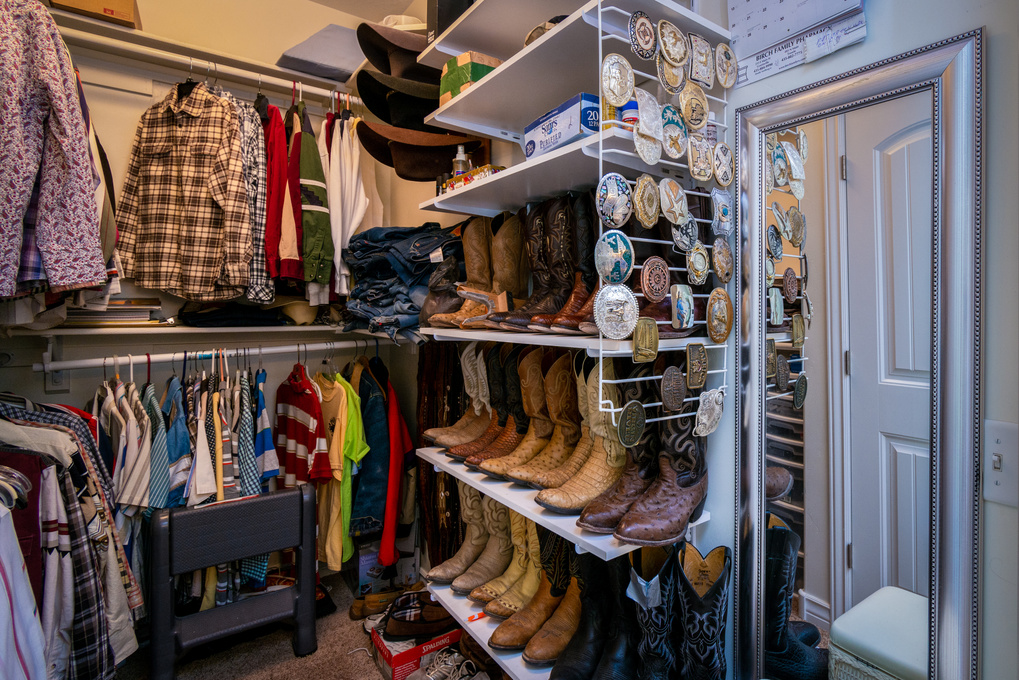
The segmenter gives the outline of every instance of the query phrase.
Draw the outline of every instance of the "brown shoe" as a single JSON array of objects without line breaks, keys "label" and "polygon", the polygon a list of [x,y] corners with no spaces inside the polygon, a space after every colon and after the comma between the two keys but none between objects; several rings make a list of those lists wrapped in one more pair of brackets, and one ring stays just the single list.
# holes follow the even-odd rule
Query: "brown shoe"
[{"label": "brown shoe", "polygon": [[[422,438],[437,445],[446,447],[458,444],[463,442],[458,441],[454,444],[441,443],[448,441],[450,437],[455,438],[462,432],[468,431],[475,422],[481,417],[485,410],[484,404],[480,400],[480,394],[478,390],[477,361],[477,342],[460,343],[458,349],[465,390],[470,398],[471,403],[467,410],[457,422],[450,426],[430,428],[422,433]],[[475,438],[481,434],[485,428],[483,426],[471,439]]]},{"label": "brown shoe", "polygon": [[459,550],[451,558],[429,570],[425,575],[426,579],[434,583],[448,584],[467,570],[481,554],[488,542],[489,536],[484,520],[482,506],[482,497],[480,491],[456,479],[459,494],[461,518],[466,528],[465,538]]},{"label": "brown shoe", "polygon": [[508,508],[486,496],[482,496],[482,510],[484,522],[488,533],[488,540],[483,551],[469,568],[451,582],[451,588],[455,593],[466,596],[475,588],[489,581],[506,570],[512,556],[512,545],[510,538]]},{"label": "brown shoe", "polygon": [[556,316],[550,327],[551,332],[576,335],[584,334],[580,327],[584,323],[594,324],[594,305],[595,299],[600,288],[600,281],[595,284],[594,288],[582,306],[575,314],[560,314]]},{"label": "brown shoe", "polygon": [[545,221],[548,208],[554,199],[527,206],[526,216],[522,219],[524,246],[526,257],[534,284],[534,291],[530,297],[516,301],[514,310],[489,314],[482,323],[487,328],[498,330],[505,330],[502,325],[511,315],[523,312],[540,299],[548,285],[549,269],[545,238]]},{"label": "brown shoe", "polygon": [[557,356],[555,352],[547,353],[543,363],[555,359],[546,371],[544,383],[546,395],[546,401],[554,428],[548,444],[532,459],[523,465],[512,468],[505,473],[507,478],[520,484],[527,485],[541,472],[553,469],[563,464],[575,448],[580,437],[580,417],[577,398],[576,381],[572,368],[572,357],[568,351]]},{"label": "brown shoe", "polygon": [[524,409],[518,367],[518,359],[521,353],[533,349],[524,345],[509,345],[503,360],[503,387],[505,398],[506,409],[510,414],[503,432],[488,446],[465,459],[467,466],[476,470],[481,462],[509,454],[521,442],[529,427],[529,419]]},{"label": "brown shoe", "polygon": [[[462,240],[464,251],[464,260],[467,279],[463,287],[485,291],[492,291],[492,273],[491,250],[492,237],[491,218],[472,217],[462,231]],[[463,304],[457,311],[444,314],[433,314],[429,319],[429,324],[434,327],[449,327],[458,328],[463,320],[476,315],[484,306],[470,300],[465,300]]]},{"label": "brown shoe", "polygon": [[460,324],[463,329],[482,329],[487,327],[485,322],[490,314],[495,313],[498,298],[504,294],[510,311],[517,305],[522,304],[527,295],[530,271],[524,247],[523,211],[519,214],[504,212],[492,219],[491,226],[493,234],[491,242],[492,282],[491,291],[487,293],[476,289],[472,291],[474,299],[481,301],[484,308],[472,317],[464,319]]},{"label": "brown shoe", "polygon": [[446,450],[446,455],[457,460],[462,460],[487,448],[505,430],[510,413],[507,407],[503,363],[512,347],[491,342],[486,344],[483,353],[485,376],[491,408],[494,414],[489,426],[479,438]]},{"label": "brown shoe", "polygon": [[511,560],[506,570],[498,576],[484,584],[473,589],[468,595],[468,599],[482,605],[486,604],[504,594],[525,573],[528,559],[527,546],[527,521],[525,517],[509,509],[510,538],[513,548],[513,552]]},{"label": "brown shoe", "polygon": [[540,580],[540,550],[536,523],[526,519],[527,527],[527,561],[524,573],[506,592],[486,605],[484,611],[489,616],[500,619],[508,618],[521,609],[534,595],[538,588]]},{"label": "brown shoe", "polygon": [[775,500],[789,494],[792,489],[794,482],[793,475],[785,468],[777,466],[767,466],[766,471],[766,475],[765,494],[766,500]]},{"label": "brown shoe", "polygon": [[567,541],[542,527],[538,529],[541,563],[542,567],[538,589],[533,597],[518,611],[504,621],[492,632],[488,645],[493,648],[507,650],[523,649],[531,639],[552,616],[564,597],[570,581]]},{"label": "brown shoe", "polygon": [[539,348],[533,348],[518,361],[518,369],[523,407],[529,421],[527,432],[518,445],[507,455],[496,458],[491,458],[480,463],[480,469],[491,477],[502,478],[509,469],[528,462],[547,445],[553,430],[553,424],[549,417],[544,387],[544,378],[541,368],[544,352]]},{"label": "brown shoe", "polygon": [[[579,527],[597,533],[612,533],[620,520],[631,506],[649,487],[658,473],[658,456],[660,443],[657,426],[646,427],[638,443],[626,449],[626,462],[621,475],[614,485],[586,505],[577,521]],[[622,401],[637,400],[644,404],[660,402],[660,390],[657,381],[645,379],[626,384]],[[649,378],[652,374],[652,364],[637,364],[636,370],[630,374],[630,378]],[[661,411],[658,407],[647,408],[646,418],[658,417]],[[660,375],[664,362],[656,362],[653,373]]]},{"label": "brown shoe", "polygon": [[589,456],[593,446],[593,439],[589,426],[588,381],[592,368],[597,365],[594,359],[587,358],[585,353],[578,352],[574,360],[574,372],[576,376],[578,403],[578,410],[581,420],[581,435],[576,446],[564,463],[550,470],[539,472],[530,483],[531,487],[540,490],[546,488],[555,488],[563,485],[571,478],[577,474]]},{"label": "brown shoe", "polygon": [[[690,522],[699,518],[706,498],[708,483],[707,467],[704,458],[705,438],[693,436],[695,417],[689,416],[661,421],[662,451],[659,456],[659,475],[645,493],[635,502],[619,522],[613,534],[619,541],[645,546],[659,546],[672,544],[682,539]],[[694,402],[685,402],[682,413],[694,413]]]},{"label": "brown shoe", "polygon": [[553,614],[535,635],[530,638],[522,654],[524,661],[533,665],[549,665],[555,663],[559,655],[573,637],[579,627],[581,612],[580,589],[577,579],[573,577],[567,589],[565,595]]}]

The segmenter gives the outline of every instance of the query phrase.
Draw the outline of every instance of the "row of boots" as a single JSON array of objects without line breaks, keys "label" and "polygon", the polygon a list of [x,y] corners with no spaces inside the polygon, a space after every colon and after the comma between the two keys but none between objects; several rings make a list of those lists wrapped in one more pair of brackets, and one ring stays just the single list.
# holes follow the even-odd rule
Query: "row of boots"
[{"label": "row of boots", "polygon": [[[467,413],[451,427],[427,430],[423,437],[446,449],[446,455],[491,477],[540,490],[534,500],[544,508],[558,513],[579,515],[577,526],[592,532],[614,534],[620,541],[647,546],[671,545],[683,537],[690,522],[698,520],[706,500],[708,483],[704,437],[693,436],[698,392],[692,389],[681,411],[664,420],[647,425],[638,443],[628,449],[619,442],[611,411],[634,399],[646,405],[645,414],[649,420],[662,416],[659,377],[666,366],[664,353],[655,364],[635,364],[626,375],[628,382],[616,383],[616,362],[611,359],[596,360],[566,349],[492,343],[465,343],[460,349],[465,388],[472,401]],[[686,355],[675,353],[682,370]]]}]

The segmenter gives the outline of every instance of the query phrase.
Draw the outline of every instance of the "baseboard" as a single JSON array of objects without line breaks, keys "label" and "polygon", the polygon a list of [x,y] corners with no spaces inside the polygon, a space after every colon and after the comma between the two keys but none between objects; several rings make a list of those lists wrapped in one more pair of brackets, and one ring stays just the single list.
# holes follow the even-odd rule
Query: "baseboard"
[{"label": "baseboard", "polygon": [[801,602],[803,605],[803,618],[823,630],[828,630],[831,622],[831,611],[830,604],[800,589],[798,593],[801,598]]}]

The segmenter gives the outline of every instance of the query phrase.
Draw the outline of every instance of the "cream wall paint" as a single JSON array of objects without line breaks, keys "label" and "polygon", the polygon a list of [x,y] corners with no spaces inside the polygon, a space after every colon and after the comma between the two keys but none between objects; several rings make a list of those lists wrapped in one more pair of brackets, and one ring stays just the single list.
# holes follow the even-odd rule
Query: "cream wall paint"
[{"label": "cream wall paint", "polygon": [[[984,265],[982,397],[985,418],[1019,423],[1019,310],[1014,297],[1019,284],[1019,231],[1016,227],[1019,201],[1015,178],[1019,175],[1019,74],[1019,3],[1011,0],[870,0],[865,3],[869,37],[861,44],[848,47],[828,57],[734,91],[730,98],[731,110],[816,81],[980,27],[985,27],[984,113]],[[981,677],[991,680],[1017,677],[1017,644],[1019,624],[1019,566],[1019,521],[1016,509],[992,503],[982,503],[983,511],[981,560],[983,565],[981,606]],[[725,1],[713,1],[714,13],[724,15]],[[703,13],[711,15],[707,7],[700,8]]]}]

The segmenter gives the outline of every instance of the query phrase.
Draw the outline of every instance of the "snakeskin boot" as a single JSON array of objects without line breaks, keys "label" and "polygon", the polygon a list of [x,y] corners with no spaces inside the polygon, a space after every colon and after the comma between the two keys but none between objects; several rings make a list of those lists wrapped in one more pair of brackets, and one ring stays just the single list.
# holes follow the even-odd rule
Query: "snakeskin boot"
[{"label": "snakeskin boot", "polygon": [[574,450],[562,464],[553,469],[536,473],[529,485],[537,490],[560,487],[577,474],[590,455],[594,441],[590,427],[588,383],[591,370],[597,363],[594,359],[586,357],[586,352],[577,352],[574,359],[574,373],[577,385],[577,403],[580,420],[580,437]]}]

